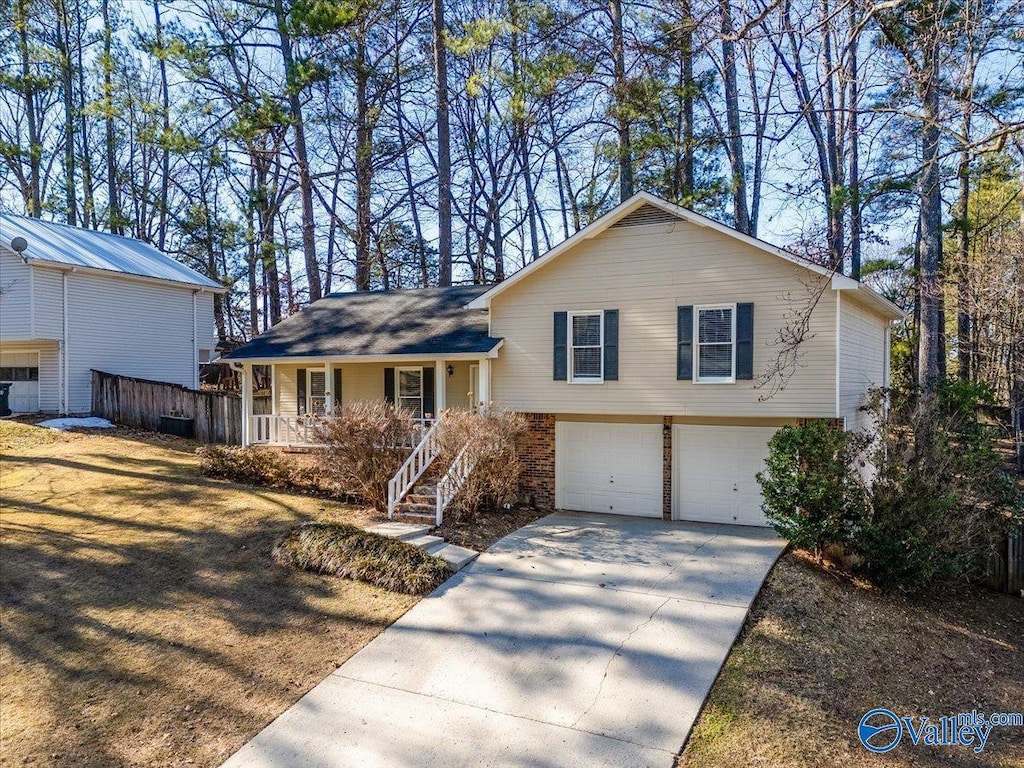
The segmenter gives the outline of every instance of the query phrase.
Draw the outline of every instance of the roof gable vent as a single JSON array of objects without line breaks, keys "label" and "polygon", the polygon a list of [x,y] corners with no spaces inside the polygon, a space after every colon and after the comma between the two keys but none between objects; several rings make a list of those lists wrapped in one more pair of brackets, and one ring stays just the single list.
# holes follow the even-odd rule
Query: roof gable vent
[{"label": "roof gable vent", "polygon": [[644,225],[672,223],[678,220],[676,216],[671,213],[653,205],[645,204],[612,225],[612,228],[638,226]]}]

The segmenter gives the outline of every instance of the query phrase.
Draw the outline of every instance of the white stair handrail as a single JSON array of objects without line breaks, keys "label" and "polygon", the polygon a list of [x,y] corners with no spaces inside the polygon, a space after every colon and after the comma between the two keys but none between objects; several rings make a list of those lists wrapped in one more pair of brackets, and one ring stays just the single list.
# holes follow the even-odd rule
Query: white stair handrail
[{"label": "white stair handrail", "polygon": [[436,490],[436,525],[440,526],[443,521],[443,513],[465,483],[476,464],[476,458],[470,456],[468,442],[459,452],[442,478],[438,482]]},{"label": "white stair handrail", "polygon": [[392,518],[397,505],[413,487],[440,452],[440,444],[438,433],[442,419],[440,414],[392,479],[388,482],[388,519]]}]

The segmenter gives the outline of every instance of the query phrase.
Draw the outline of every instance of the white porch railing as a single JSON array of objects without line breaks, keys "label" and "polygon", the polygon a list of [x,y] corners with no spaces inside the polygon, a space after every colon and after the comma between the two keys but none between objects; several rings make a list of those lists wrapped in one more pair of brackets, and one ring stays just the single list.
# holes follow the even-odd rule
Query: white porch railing
[{"label": "white porch railing", "polygon": [[436,490],[436,525],[442,525],[444,511],[465,483],[476,464],[476,460],[470,456],[468,443],[460,451],[442,478],[438,482]]},{"label": "white porch railing", "polygon": [[440,452],[440,442],[438,438],[438,429],[441,423],[440,415],[428,429],[402,466],[388,484],[388,515],[389,519],[393,517],[397,505],[409,492]]},{"label": "white porch railing", "polygon": [[[323,446],[317,436],[318,428],[332,417],[329,416],[292,416],[263,414],[250,416],[249,444],[279,446],[318,447]],[[406,439],[403,447],[414,448],[420,444],[435,422],[434,419],[423,418],[416,420],[416,424]]]}]

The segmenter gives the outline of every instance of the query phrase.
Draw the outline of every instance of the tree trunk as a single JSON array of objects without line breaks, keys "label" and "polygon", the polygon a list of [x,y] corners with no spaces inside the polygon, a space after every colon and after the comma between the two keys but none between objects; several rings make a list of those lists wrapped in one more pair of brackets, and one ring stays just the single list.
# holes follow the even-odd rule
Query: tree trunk
[{"label": "tree trunk", "polygon": [[120,206],[117,172],[117,148],[114,127],[114,112],[112,75],[114,67],[112,49],[112,32],[109,15],[109,0],[101,0],[101,13],[103,28],[103,59],[102,63],[105,148],[108,200],[107,225],[110,231],[116,234],[123,234],[123,216]]},{"label": "tree trunk", "polygon": [[851,2],[849,6],[850,47],[849,57],[850,101],[848,133],[849,151],[850,227],[850,276],[856,280],[861,280],[861,242],[863,226],[859,166],[859,90],[858,55],[859,35],[856,31],[859,24],[859,17],[856,3]]},{"label": "tree trunk", "polygon": [[170,138],[169,91],[163,33],[159,0],[153,0],[154,20],[160,82],[162,129],[160,145],[161,151],[161,174],[159,200],[159,216],[156,243],[159,250],[165,250],[168,220],[170,172],[170,155],[169,144]]},{"label": "tree trunk", "polygon": [[371,287],[371,188],[373,171],[372,162],[372,138],[367,91],[369,74],[366,58],[365,36],[361,30],[357,44],[357,58],[355,64],[356,132],[355,163],[356,191],[356,261],[355,282],[357,291],[368,291]]},{"label": "tree trunk", "polygon": [[449,107],[444,12],[444,0],[433,0],[433,41],[437,118],[438,205],[438,285],[449,286],[452,282],[452,209],[451,144],[449,120]]},{"label": "tree trunk", "polygon": [[612,30],[612,47],[614,78],[615,121],[618,140],[618,155],[620,202],[626,200],[634,194],[634,186],[630,126],[627,102],[628,98],[628,86],[625,68],[625,49],[622,0],[609,0],[609,8]]},{"label": "tree trunk", "polygon": [[743,154],[743,145],[739,107],[739,96],[737,80],[737,72],[731,0],[720,0],[724,91],[727,120],[727,130],[726,145],[731,171],[731,189],[733,201],[734,227],[739,231],[750,234],[751,230],[747,200],[746,179],[746,172]]},{"label": "tree trunk", "polygon": [[24,192],[27,214],[32,217],[39,217],[41,213],[41,166],[42,149],[40,141],[34,78],[31,66],[29,38],[29,15],[26,0],[18,0],[18,33],[22,87],[24,93],[28,139],[28,156],[29,170],[26,188]]},{"label": "tree trunk", "polygon": [[322,285],[316,252],[312,181],[310,173],[299,85],[296,81],[291,37],[288,31],[288,19],[281,0],[275,0],[274,7],[279,38],[279,45],[285,70],[289,108],[293,121],[294,149],[302,210],[302,238],[305,267],[310,303],[322,298]]},{"label": "tree trunk", "polygon": [[64,167],[66,222],[74,227],[78,222],[76,184],[75,128],[74,111],[74,75],[71,50],[71,26],[65,0],[57,0],[55,6],[56,16],[56,44],[61,57],[60,67],[64,113]]},{"label": "tree trunk", "polygon": [[918,290],[920,301],[920,321],[918,347],[918,383],[926,390],[933,389],[942,375],[944,354],[942,321],[943,315],[943,298],[941,281],[942,261],[942,218],[939,109],[940,86],[939,77],[940,64],[938,30],[932,30],[925,41],[923,66],[919,85],[923,112],[921,139],[923,165],[920,182],[920,234],[919,249],[920,271]]}]

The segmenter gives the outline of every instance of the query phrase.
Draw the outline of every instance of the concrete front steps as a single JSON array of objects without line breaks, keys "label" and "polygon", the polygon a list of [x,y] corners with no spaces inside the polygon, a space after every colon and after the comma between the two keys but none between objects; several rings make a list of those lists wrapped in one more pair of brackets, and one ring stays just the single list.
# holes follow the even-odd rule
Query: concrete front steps
[{"label": "concrete front steps", "polygon": [[446,543],[443,538],[432,534],[433,526],[394,521],[390,521],[366,528],[370,532],[398,539],[423,549],[427,553],[445,560],[456,572],[477,558],[479,553],[468,548]]}]

